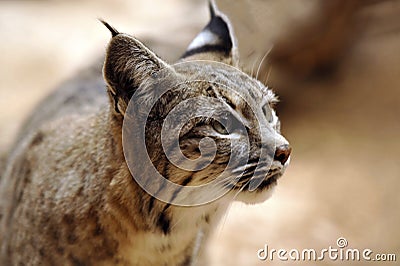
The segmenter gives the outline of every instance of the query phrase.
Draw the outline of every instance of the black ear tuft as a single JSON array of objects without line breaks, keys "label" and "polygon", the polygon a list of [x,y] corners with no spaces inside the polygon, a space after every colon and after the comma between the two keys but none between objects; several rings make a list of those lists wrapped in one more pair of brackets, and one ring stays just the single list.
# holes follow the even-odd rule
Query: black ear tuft
[{"label": "black ear tuft", "polygon": [[209,1],[209,10],[211,18],[215,17],[215,3],[213,1]]},{"label": "black ear tuft", "polygon": [[131,97],[143,82],[155,73],[163,69],[170,69],[169,65],[161,59],[141,42],[133,37],[122,33],[114,36],[110,41],[108,46],[103,68],[103,75],[108,87],[108,89],[114,103],[115,110],[120,113],[124,114],[126,108]]},{"label": "black ear tuft", "polygon": [[209,8],[211,17],[209,22],[190,44],[186,51],[182,57],[185,58],[193,55],[211,52],[218,53],[226,58],[231,58],[233,62],[237,61],[238,57],[237,50],[237,44],[236,39],[234,35],[233,28],[230,21],[225,14],[219,11],[214,1],[210,0],[209,3]]},{"label": "black ear tuft", "polygon": [[118,36],[116,35],[120,34],[116,29],[107,22],[104,20],[99,18],[98,20],[111,32],[112,36],[113,37]]}]

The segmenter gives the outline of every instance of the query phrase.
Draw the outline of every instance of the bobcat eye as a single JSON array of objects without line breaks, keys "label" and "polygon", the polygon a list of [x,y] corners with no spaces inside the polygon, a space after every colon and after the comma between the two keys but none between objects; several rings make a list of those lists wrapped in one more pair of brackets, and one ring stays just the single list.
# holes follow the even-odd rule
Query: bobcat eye
[{"label": "bobcat eye", "polygon": [[242,123],[234,117],[233,116],[229,116],[218,120],[222,121],[220,122],[214,119],[211,124],[211,125],[215,131],[221,134],[227,135],[231,133],[236,131],[237,132],[243,130],[244,130],[244,125],[240,124]]},{"label": "bobcat eye", "polygon": [[221,134],[228,135],[226,134],[230,134],[229,133],[225,127],[219,122],[217,120],[213,120],[211,126],[212,124],[213,129],[217,132]]},{"label": "bobcat eye", "polygon": [[272,123],[273,119],[272,110],[269,104],[265,104],[267,105],[264,105],[262,109],[264,114],[264,115],[269,123]]}]

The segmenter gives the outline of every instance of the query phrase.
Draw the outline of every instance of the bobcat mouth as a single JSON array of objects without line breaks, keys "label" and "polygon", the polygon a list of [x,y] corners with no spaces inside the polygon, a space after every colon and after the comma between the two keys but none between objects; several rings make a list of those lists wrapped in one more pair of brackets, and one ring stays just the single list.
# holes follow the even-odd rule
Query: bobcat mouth
[{"label": "bobcat mouth", "polygon": [[266,178],[258,187],[257,190],[262,190],[267,189],[273,186],[277,185],[277,180],[283,175],[280,173],[276,173],[271,176]]},{"label": "bobcat mouth", "polygon": [[258,185],[256,190],[254,191],[259,191],[259,192],[277,185],[277,181],[283,174],[281,170],[279,169],[273,169],[268,171],[266,175],[265,174],[261,174],[257,177],[253,176],[254,172],[249,176],[245,176],[248,178],[239,180],[239,182],[235,185],[235,189],[239,189],[244,190],[249,188],[250,180],[252,179],[256,182],[258,183],[262,179],[263,181]]}]

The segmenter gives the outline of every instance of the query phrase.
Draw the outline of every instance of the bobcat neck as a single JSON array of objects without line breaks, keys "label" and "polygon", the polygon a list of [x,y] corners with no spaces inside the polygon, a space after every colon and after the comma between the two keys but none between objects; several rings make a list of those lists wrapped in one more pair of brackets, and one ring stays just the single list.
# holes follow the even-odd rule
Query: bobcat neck
[{"label": "bobcat neck", "polygon": [[[109,130],[113,136],[113,142],[108,144],[107,138],[103,138],[106,143],[99,145],[107,147],[112,150],[102,153],[114,155],[106,159],[106,163],[112,161],[116,162],[112,170],[114,174],[105,180],[109,180],[106,190],[103,209],[98,213],[104,213],[104,227],[114,229],[106,235],[115,235],[118,244],[117,257],[131,265],[160,265],[164,263],[171,265],[184,265],[196,260],[198,253],[204,253],[202,248],[207,241],[209,235],[229,206],[229,200],[223,199],[206,205],[195,207],[184,207],[174,206],[160,201],[143,191],[132,177],[124,160],[121,138],[121,117],[111,112],[104,115],[111,121],[105,124],[105,127],[109,126]],[[139,164],[142,158],[137,158]],[[206,262],[200,261],[200,265]]]}]

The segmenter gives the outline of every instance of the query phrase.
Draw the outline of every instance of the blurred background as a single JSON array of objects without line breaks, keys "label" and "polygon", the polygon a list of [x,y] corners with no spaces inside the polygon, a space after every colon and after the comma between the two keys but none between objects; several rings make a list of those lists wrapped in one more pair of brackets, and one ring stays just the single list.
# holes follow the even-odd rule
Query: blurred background
[{"label": "blurred background", "polygon": [[[395,253],[400,261],[400,45],[400,0],[329,0],[247,0],[239,1],[219,0],[217,5],[232,19],[239,42],[242,67],[274,89],[282,100],[277,108],[281,119],[283,132],[293,147],[291,164],[272,198],[261,205],[250,206],[235,204],[224,218],[210,245],[211,265],[278,265],[282,264],[327,265],[337,264],[364,265],[364,262],[335,262],[328,260],[319,262],[261,261],[257,259],[257,250],[267,245],[276,249],[321,249],[336,245],[336,238],[346,237],[349,248],[370,249],[377,253]],[[136,0],[96,0],[74,1],[54,0],[4,1],[0,2],[0,154],[5,154],[23,120],[40,100],[60,83],[101,58],[109,39],[109,32],[96,20],[103,17],[120,31],[131,33],[142,40],[162,57],[171,62],[180,56],[196,34],[209,20],[207,1],[167,0],[140,1]],[[371,266],[383,263],[371,262]],[[397,265],[394,261],[385,265]],[[269,52],[265,60],[260,60]]]}]

